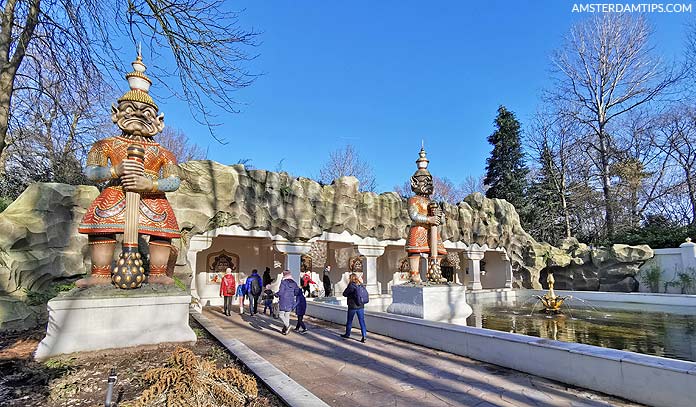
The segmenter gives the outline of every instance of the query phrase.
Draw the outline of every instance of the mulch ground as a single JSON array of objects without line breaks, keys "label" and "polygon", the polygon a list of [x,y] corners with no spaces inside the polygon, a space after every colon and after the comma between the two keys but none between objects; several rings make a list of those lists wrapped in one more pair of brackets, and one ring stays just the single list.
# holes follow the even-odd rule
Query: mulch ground
[{"label": "mulch ground", "polygon": [[[41,406],[46,407],[83,406],[104,406],[109,372],[114,367],[118,378],[114,390],[113,400],[125,405],[137,398],[149,385],[142,379],[143,373],[152,368],[163,367],[173,351],[179,346],[190,349],[198,356],[216,361],[218,367],[238,366],[244,373],[253,374],[240,364],[212,337],[192,319],[191,324],[199,339],[194,345],[164,344],[123,349],[72,354],[53,358],[43,362],[33,360],[33,353],[45,333],[45,327],[27,331],[11,333],[0,333],[0,406],[15,407]],[[257,380],[260,396],[252,402],[251,406],[285,406],[261,381]]]}]

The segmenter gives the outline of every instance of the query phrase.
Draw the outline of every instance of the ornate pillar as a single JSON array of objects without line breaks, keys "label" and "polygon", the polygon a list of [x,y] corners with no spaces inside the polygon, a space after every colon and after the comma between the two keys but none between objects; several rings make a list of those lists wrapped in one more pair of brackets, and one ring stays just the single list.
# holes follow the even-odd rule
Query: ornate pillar
[{"label": "ornate pillar", "polygon": [[[195,235],[190,240],[186,257],[192,273],[191,288],[191,296],[200,301],[200,296],[197,289],[197,282],[199,271],[197,268],[197,257],[198,253],[209,248],[212,244],[213,237],[206,235]],[[201,313],[203,304],[199,302],[192,302],[191,309],[194,311]],[[206,269],[201,272],[205,273]]]},{"label": "ornate pillar", "polygon": [[379,291],[379,286],[377,280],[377,258],[384,254],[385,248],[381,246],[363,245],[358,245],[357,250],[366,260],[363,266],[363,275],[366,276],[365,279],[366,288],[369,294],[374,295],[382,294]]},{"label": "ornate pillar", "polygon": [[303,242],[275,241],[274,244],[275,249],[280,252],[286,254],[286,259],[285,268],[291,271],[294,279],[299,283],[299,279],[301,270],[301,256],[308,253],[311,248],[311,243]]},{"label": "ornate pillar", "polygon": [[464,256],[467,261],[471,279],[469,283],[469,289],[474,290],[481,290],[482,286],[480,280],[480,262],[484,257],[485,252],[469,250],[464,252]]},{"label": "ornate pillar", "polygon": [[505,281],[504,288],[512,288],[512,266],[510,258],[509,258],[505,252],[501,252],[501,259],[502,259],[504,263],[505,277]]}]

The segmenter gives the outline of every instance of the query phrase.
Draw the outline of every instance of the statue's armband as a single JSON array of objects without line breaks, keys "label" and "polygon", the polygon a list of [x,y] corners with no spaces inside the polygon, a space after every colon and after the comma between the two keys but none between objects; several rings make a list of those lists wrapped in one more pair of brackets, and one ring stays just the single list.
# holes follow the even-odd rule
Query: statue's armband
[{"label": "statue's armband", "polygon": [[88,165],[85,169],[85,176],[92,181],[97,182],[103,182],[108,180],[112,178],[111,168],[106,166]]},{"label": "statue's armband", "polygon": [[416,205],[409,205],[408,210],[409,217],[410,217],[413,222],[420,223],[427,223],[428,219],[427,215],[420,214]]},{"label": "statue's armband", "polygon": [[178,189],[180,185],[180,177],[172,175],[166,178],[162,178],[157,181],[157,190],[161,192],[170,192],[174,191]]}]

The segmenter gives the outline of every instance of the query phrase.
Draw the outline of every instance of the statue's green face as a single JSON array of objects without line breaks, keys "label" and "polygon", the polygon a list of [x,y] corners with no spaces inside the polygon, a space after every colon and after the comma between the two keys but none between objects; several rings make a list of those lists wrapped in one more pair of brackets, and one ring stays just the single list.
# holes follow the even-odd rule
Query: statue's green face
[{"label": "statue's green face", "polygon": [[411,177],[411,187],[413,192],[418,195],[423,195],[428,196],[432,194],[434,188],[433,183],[432,176],[425,174],[419,174]]},{"label": "statue's green face", "polygon": [[132,101],[121,101],[117,107],[112,106],[112,120],[124,133],[146,137],[152,137],[161,132],[164,127],[164,114],[157,115],[157,110],[153,107],[144,103]]}]

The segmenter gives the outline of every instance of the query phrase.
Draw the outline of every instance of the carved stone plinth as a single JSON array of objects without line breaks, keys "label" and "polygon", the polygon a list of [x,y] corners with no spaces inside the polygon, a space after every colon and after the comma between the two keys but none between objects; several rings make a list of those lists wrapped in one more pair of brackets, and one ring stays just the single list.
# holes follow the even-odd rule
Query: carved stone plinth
[{"label": "carved stone plinth", "polygon": [[468,316],[472,314],[472,309],[466,301],[466,287],[452,284],[453,285],[422,286],[400,285],[392,286],[392,304],[387,308],[387,312],[397,314],[415,317],[434,321],[455,322],[462,324]]},{"label": "carved stone plinth", "polygon": [[155,286],[145,285],[140,289],[129,291],[118,290],[112,287],[95,287],[85,290],[75,289],[48,302],[49,318],[46,337],[39,344],[35,354],[36,359],[41,360],[60,354],[116,348],[122,348],[167,342],[195,342],[197,337],[189,325],[189,308],[191,297],[189,293],[176,287]]}]

